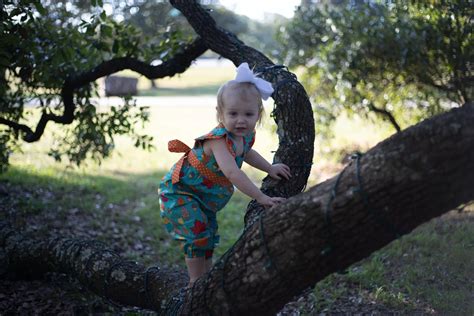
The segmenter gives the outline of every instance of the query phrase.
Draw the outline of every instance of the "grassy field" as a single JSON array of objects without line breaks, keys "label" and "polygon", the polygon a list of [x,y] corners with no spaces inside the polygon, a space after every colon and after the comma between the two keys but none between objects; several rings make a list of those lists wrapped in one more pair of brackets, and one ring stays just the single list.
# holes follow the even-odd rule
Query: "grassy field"
[{"label": "grassy field", "polygon": [[118,75],[138,78],[137,86],[140,96],[180,96],[209,95],[215,95],[220,85],[225,82],[234,78],[235,74],[235,69],[229,61],[216,61],[198,67],[195,63],[185,72],[173,77],[167,77],[155,80],[156,85],[158,89],[152,89],[150,80],[133,72],[129,71],[123,71],[116,74]]},{"label": "grassy field", "polygon": [[[156,151],[146,152],[134,148],[130,138],[117,137],[116,150],[112,156],[101,164],[90,162],[80,168],[54,162],[46,153],[53,140],[52,133],[61,133],[55,126],[37,143],[24,145],[23,152],[12,155],[12,165],[7,173],[0,175],[0,196],[0,218],[9,218],[20,229],[32,230],[40,235],[65,234],[102,240],[124,256],[148,264],[159,262],[183,265],[182,256],[175,242],[170,239],[161,224],[156,190],[161,177],[180,156],[167,152],[167,141],[176,137],[191,145],[194,138],[209,131],[215,124],[215,101],[212,97],[188,98],[176,103],[170,98],[154,99],[151,105],[151,122],[143,130],[155,138]],[[332,275],[316,285],[305,304],[295,306],[304,314],[374,312],[382,313],[474,315],[474,278],[472,270],[474,258],[474,210],[471,206],[461,213],[453,212],[421,226],[412,233],[396,241],[364,260],[348,268],[344,273]],[[335,136],[331,150],[338,151],[358,149],[364,151],[391,133],[388,129],[368,126],[361,120],[341,117],[336,125]],[[207,68],[203,70],[195,69],[183,76],[158,83],[159,87],[170,89],[175,94],[192,86],[202,95],[215,90],[206,87],[217,86],[231,75],[234,69]],[[218,218],[222,243],[217,249],[217,257],[225,252],[239,236],[243,227],[243,212],[250,199],[237,192]],[[279,142],[272,131],[274,127],[269,116],[273,104],[266,103],[267,116],[262,127],[258,129],[255,149],[270,161]],[[311,186],[336,173],[343,164],[316,155],[309,183]],[[257,185],[263,174],[245,166],[244,170]],[[204,89],[200,90],[196,81],[205,77]],[[147,80],[140,79],[140,88]],[[0,311],[2,311],[2,300],[0,296]]]}]

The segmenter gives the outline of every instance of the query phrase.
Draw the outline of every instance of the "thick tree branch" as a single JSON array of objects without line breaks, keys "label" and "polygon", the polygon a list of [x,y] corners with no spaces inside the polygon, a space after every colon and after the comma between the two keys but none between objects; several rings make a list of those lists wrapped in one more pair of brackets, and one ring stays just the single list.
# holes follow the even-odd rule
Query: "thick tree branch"
[{"label": "thick tree branch", "polygon": [[7,222],[0,222],[0,277],[6,274],[22,278],[38,277],[47,272],[65,273],[76,278],[93,292],[101,296],[124,305],[135,306],[159,311],[162,307],[162,301],[175,295],[176,291],[187,284],[188,278],[186,272],[166,267],[155,267],[147,268],[136,262],[125,260],[101,243],[93,240],[87,241],[63,237],[59,237],[42,240],[30,235],[23,234],[11,228]]},{"label": "thick tree branch", "polygon": [[[227,262],[224,268],[213,271],[208,278],[199,279],[193,302],[206,300],[209,307],[215,314],[230,314],[271,315],[280,309],[292,297],[335,271],[342,270],[426,221],[474,199],[474,164],[474,127],[471,123],[474,119],[474,104],[470,104],[441,115],[434,117],[394,135],[370,150],[363,157],[346,167],[339,180],[335,177],[289,200],[284,204],[269,211],[261,220],[261,224],[251,226],[233,248],[215,267]],[[192,314],[206,314],[205,305],[192,308]],[[225,280],[225,289],[221,284]],[[331,198],[335,190],[336,196]]]},{"label": "thick tree branch", "polygon": [[26,125],[15,122],[4,118],[0,118],[0,123],[8,126],[24,133],[23,139],[27,142],[34,142],[40,139],[44,132],[47,123],[51,121],[62,124],[69,124],[73,122],[74,118],[75,105],[73,99],[75,90],[88,84],[100,78],[122,70],[129,69],[141,74],[150,79],[155,79],[173,75],[184,72],[190,66],[192,61],[204,53],[207,49],[204,42],[201,38],[197,38],[194,42],[185,47],[182,51],[176,54],[170,59],[157,66],[152,66],[131,57],[116,58],[102,63],[95,68],[88,72],[83,73],[77,76],[66,79],[61,92],[61,96],[64,106],[64,111],[62,115],[56,115],[48,112],[43,113],[34,131]]}]

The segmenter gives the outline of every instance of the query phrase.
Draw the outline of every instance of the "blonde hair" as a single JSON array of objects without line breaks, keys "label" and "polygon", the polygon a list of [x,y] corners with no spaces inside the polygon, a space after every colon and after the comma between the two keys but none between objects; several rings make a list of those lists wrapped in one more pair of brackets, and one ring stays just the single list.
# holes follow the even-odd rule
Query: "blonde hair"
[{"label": "blonde hair", "polygon": [[217,95],[217,104],[216,111],[217,109],[216,117],[218,122],[221,123],[223,116],[223,111],[225,107],[225,98],[231,96],[236,96],[240,98],[243,102],[247,102],[252,101],[255,99],[257,100],[258,110],[258,123],[260,126],[261,121],[264,111],[261,95],[254,84],[249,82],[238,82],[234,80],[231,80],[222,85],[219,89]]}]

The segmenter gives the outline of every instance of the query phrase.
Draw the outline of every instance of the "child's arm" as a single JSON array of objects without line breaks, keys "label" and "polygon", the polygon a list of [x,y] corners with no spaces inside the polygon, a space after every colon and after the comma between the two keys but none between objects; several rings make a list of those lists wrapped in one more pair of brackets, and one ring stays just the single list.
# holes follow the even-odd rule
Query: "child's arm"
[{"label": "child's arm", "polygon": [[234,159],[228,150],[224,139],[215,139],[206,141],[215,158],[220,169],[233,185],[235,185],[240,191],[254,199],[259,203],[265,206],[273,206],[286,200],[285,198],[277,197],[270,197],[266,195],[258,189],[246,175],[244,172],[239,169]]},{"label": "child's arm", "polygon": [[272,165],[262,157],[259,153],[252,149],[246,154],[244,161],[250,165],[258,169],[268,173],[270,177],[280,180],[281,176],[288,180],[291,176],[290,169],[287,165],[280,163]]}]

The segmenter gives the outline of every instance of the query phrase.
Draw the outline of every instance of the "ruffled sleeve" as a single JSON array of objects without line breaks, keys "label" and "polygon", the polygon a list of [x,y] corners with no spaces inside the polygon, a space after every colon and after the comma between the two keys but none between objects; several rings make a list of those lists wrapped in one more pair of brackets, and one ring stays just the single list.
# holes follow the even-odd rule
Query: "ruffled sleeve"
[{"label": "ruffled sleeve", "polygon": [[227,131],[223,125],[221,124],[219,124],[219,125],[210,131],[210,132],[195,139],[195,141],[200,141],[210,139],[217,139],[223,137],[224,137],[227,135]]},{"label": "ruffled sleeve", "polygon": [[228,149],[232,156],[235,157],[236,155],[231,137],[228,137],[228,132],[225,127],[221,124],[220,124],[212,130],[210,132],[195,139],[195,147],[200,146],[201,146],[203,140],[214,139],[224,138]]}]

